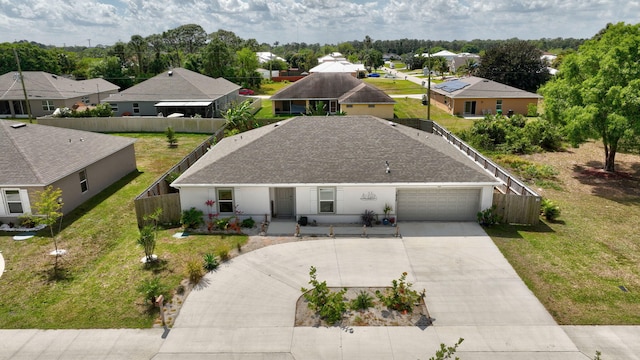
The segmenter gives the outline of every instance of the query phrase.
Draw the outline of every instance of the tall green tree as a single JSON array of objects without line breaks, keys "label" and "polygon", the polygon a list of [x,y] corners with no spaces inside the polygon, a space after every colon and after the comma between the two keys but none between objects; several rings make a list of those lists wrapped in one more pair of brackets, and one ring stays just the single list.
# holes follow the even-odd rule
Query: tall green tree
[{"label": "tall green tree", "polygon": [[576,53],[567,55],[561,64],[559,74],[540,90],[545,98],[545,115],[550,119],[564,126],[570,141],[576,145],[588,139],[601,139],[604,145],[605,158],[604,169],[610,172],[615,171],[615,158],[620,140],[627,136],[640,135],[640,61],[640,24],[633,25],[619,24],[609,25],[595,36],[583,44]]},{"label": "tall green tree", "polygon": [[245,87],[258,88],[260,84],[261,78],[259,74],[256,70],[259,66],[259,62],[255,52],[248,48],[244,48],[236,52],[236,59],[237,69],[236,73],[238,82]]},{"label": "tall green tree", "polygon": [[202,71],[204,74],[214,78],[223,77],[229,78],[233,76],[233,70],[234,56],[235,54],[230,47],[221,40],[216,38],[210,41],[210,43],[204,49],[202,57]]},{"label": "tall green tree", "polygon": [[0,43],[0,74],[4,74],[13,71],[17,71],[17,66],[13,50],[15,48],[20,60],[21,70],[26,71],[43,71],[55,74],[60,74],[61,69],[57,55],[53,52],[29,43],[6,43]]},{"label": "tall green tree", "polygon": [[133,35],[130,40],[127,46],[129,47],[131,51],[135,54],[137,66],[137,75],[139,76],[146,71],[145,64],[146,66],[146,58],[145,58],[148,48],[148,44],[146,39],[139,35]]},{"label": "tall green tree", "polygon": [[550,78],[546,63],[541,58],[542,52],[532,44],[526,41],[518,41],[512,41],[504,42],[492,48],[487,50],[481,58],[478,70],[478,76],[531,92],[535,92],[543,84]]}]

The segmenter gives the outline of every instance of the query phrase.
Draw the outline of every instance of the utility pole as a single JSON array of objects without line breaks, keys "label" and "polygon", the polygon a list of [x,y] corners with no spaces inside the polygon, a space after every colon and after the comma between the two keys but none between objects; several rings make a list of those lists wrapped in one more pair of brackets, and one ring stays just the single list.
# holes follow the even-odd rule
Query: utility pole
[{"label": "utility pole", "polygon": [[430,117],[430,113],[431,103],[430,99],[431,79],[431,75],[432,67],[430,49],[428,52],[429,69],[428,72],[428,76],[427,97],[427,121],[431,120]]},{"label": "utility pole", "polygon": [[[28,97],[20,64],[20,61],[16,50],[14,46],[13,50],[16,61],[17,66],[19,75],[20,78],[26,105],[28,116],[29,122],[32,123],[32,118],[29,100]],[[15,113],[15,108],[14,111]]]}]

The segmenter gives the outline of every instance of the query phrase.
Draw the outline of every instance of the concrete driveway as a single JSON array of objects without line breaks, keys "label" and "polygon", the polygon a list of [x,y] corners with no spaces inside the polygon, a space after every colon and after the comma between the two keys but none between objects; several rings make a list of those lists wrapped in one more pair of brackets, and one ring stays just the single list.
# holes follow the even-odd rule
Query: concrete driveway
[{"label": "concrete driveway", "polygon": [[[520,279],[483,230],[475,223],[402,223],[402,238],[344,238],[297,241],[268,247],[235,258],[217,271],[206,276],[202,286],[189,295],[172,329],[154,359],[343,359],[427,359],[434,355],[440,343],[451,345],[461,337],[465,339],[457,354],[466,359],[586,359]],[[378,327],[328,328],[294,327],[295,307],[302,286],[307,286],[310,265],[317,267],[319,280],[326,280],[329,286],[387,286],[405,270],[415,289],[426,289],[426,301],[435,325],[422,330],[417,327]]]},{"label": "concrete driveway", "polygon": [[[199,288],[190,293],[172,329],[0,330],[0,360],[7,359],[237,359],[241,360],[340,359],[426,359],[433,357],[441,342],[451,346],[460,337],[465,338],[456,355],[463,359],[546,359],[592,359],[598,349],[605,360],[640,359],[640,326],[558,326],[520,279],[481,228],[474,223],[401,223],[402,238],[376,234],[370,238],[342,235],[335,239],[310,237],[245,253],[222,266],[219,271],[207,275]],[[307,285],[310,265],[317,266],[319,280],[326,280],[330,286],[387,286],[405,270],[417,290],[426,289],[426,300],[434,325],[422,330],[417,327],[381,327],[323,328],[293,327],[296,301],[300,295],[300,287]],[[294,225],[272,223],[269,230],[289,234]],[[343,229],[347,233],[359,234],[359,229]],[[327,229],[311,229],[321,236]]]}]

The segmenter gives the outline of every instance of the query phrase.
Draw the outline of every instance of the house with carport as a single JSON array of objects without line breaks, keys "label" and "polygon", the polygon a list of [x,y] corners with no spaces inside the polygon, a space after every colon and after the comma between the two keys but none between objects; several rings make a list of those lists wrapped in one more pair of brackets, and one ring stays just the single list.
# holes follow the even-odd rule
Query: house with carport
[{"label": "house with carport", "polygon": [[271,97],[273,113],[274,115],[293,114],[305,114],[310,109],[316,109],[320,103],[328,114],[344,113],[348,115],[371,115],[387,119],[393,119],[395,101],[383,91],[347,73],[320,73],[313,73],[278,91]]},{"label": "house with carport", "polygon": [[537,105],[542,98],[540,95],[526,91],[490,80],[473,76],[468,76],[443,82],[431,86],[430,98],[433,104],[452,115],[463,116],[481,116],[500,113],[505,114],[518,114],[527,115],[529,105]]},{"label": "house with carport", "polygon": [[175,68],[157,75],[134,86],[105,98],[102,102],[109,103],[116,116],[169,116],[173,114],[179,114],[186,117],[199,116],[206,118],[220,118],[222,113],[233,104],[244,100],[238,93],[240,86],[223,78],[214,78],[183,68]]},{"label": "house with carport", "polygon": [[37,193],[49,186],[62,190],[63,213],[67,213],[99,193],[114,183],[137,169],[134,146],[135,139],[131,138],[8,120],[0,120],[0,181],[0,221],[4,223],[15,222],[20,216],[34,212],[33,205],[38,199]]},{"label": "house with carport", "polygon": [[[10,72],[0,76],[0,118],[28,118],[28,109],[33,117],[52,115],[57,108],[72,108],[80,104],[84,106],[98,104],[105,98],[118,92],[120,87],[101,78],[82,80],[74,80],[61,76],[41,71],[22,71],[22,80],[17,72]],[[26,95],[29,102],[29,109],[25,100],[25,92],[22,86],[23,81],[26,89]]]},{"label": "house with carport", "polygon": [[[358,116],[328,117],[308,116],[296,117],[223,139],[174,181],[171,185],[179,190],[182,211],[192,208],[218,213],[222,217],[234,216],[237,210],[242,218],[252,217],[257,220],[296,219],[303,217],[321,224],[359,223],[363,212],[368,209],[382,216],[386,204],[392,208],[391,216],[400,221],[476,221],[477,212],[492,206],[494,187],[499,184],[494,177],[442,137],[373,116]],[[209,200],[216,202],[211,210],[205,204]]]}]

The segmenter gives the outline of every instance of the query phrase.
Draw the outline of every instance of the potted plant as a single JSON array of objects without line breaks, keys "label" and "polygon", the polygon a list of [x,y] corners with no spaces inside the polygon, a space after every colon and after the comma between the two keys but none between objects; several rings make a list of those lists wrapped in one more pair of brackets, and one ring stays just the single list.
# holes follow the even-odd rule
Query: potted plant
[{"label": "potted plant", "polygon": [[385,203],[383,210],[384,214],[383,223],[384,225],[388,225],[390,223],[389,214],[392,210],[392,206],[387,203]]}]

